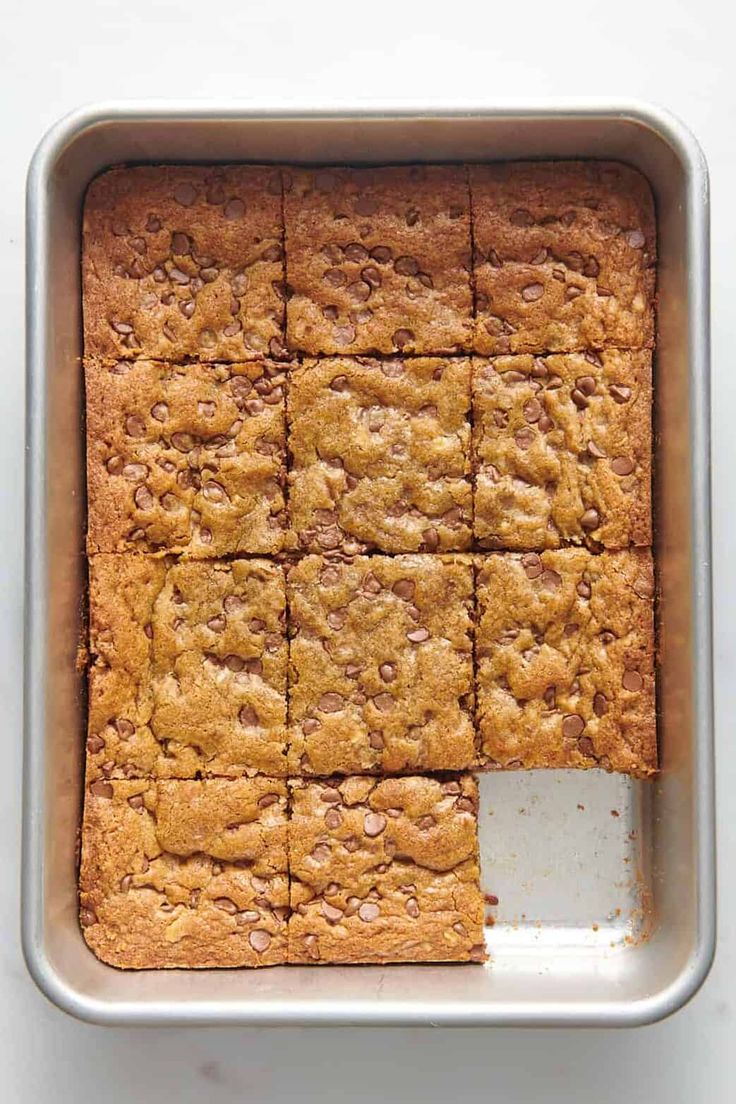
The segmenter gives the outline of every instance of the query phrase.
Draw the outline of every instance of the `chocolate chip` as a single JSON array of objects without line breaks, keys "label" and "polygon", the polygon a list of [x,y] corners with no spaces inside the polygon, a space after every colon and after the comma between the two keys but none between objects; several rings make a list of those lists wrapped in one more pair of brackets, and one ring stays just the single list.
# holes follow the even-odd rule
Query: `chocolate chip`
[{"label": "chocolate chip", "polygon": [[536,553],[531,552],[526,554],[521,557],[521,563],[528,578],[532,580],[540,576],[544,570],[540,556]]},{"label": "chocolate chip", "polygon": [[591,595],[591,586],[586,580],[580,580],[576,586],[576,591],[579,596],[584,599],[589,599]]},{"label": "chocolate chip", "polygon": [[379,906],[373,902],[365,902],[358,908],[358,916],[365,922],[371,922],[378,918],[380,914]]},{"label": "chocolate chip", "polygon": [[271,941],[271,935],[265,929],[255,929],[249,933],[249,942],[251,946],[257,953],[261,954],[267,950]]},{"label": "chocolate chip", "polygon": [[644,245],[646,240],[644,234],[638,229],[630,230],[626,235],[626,240],[629,246],[636,249],[641,249]]},{"label": "chocolate chip", "polygon": [[369,837],[377,837],[385,830],[387,822],[386,818],[383,814],[374,812],[367,812],[364,818],[363,826],[364,834]]},{"label": "chocolate chip", "polygon": [[223,211],[224,217],[228,220],[235,220],[241,218],[245,212],[245,205],[242,199],[236,197],[228,200],[224,207]]},{"label": "chocolate chip", "polygon": [[85,928],[90,927],[98,922],[98,918],[94,910],[88,907],[80,908],[80,922],[82,927]]},{"label": "chocolate chip", "polygon": [[361,263],[367,261],[369,257],[369,253],[365,247],[359,243],[355,242],[350,242],[344,249],[345,258],[352,263]]},{"label": "chocolate chip", "polygon": [[536,283],[525,286],[522,290],[521,294],[523,299],[528,302],[532,302],[541,298],[544,293],[544,288],[542,284]]},{"label": "chocolate chip", "polygon": [[577,714],[569,714],[563,717],[562,728],[562,735],[569,738],[576,738],[582,734],[585,727],[585,723],[582,717]]},{"label": "chocolate chip", "polygon": [[385,663],[380,665],[379,670],[380,676],[384,682],[389,683],[395,681],[397,672],[396,669],[396,665],[392,663]]},{"label": "chocolate chip", "polygon": [[597,510],[593,508],[588,508],[583,514],[580,519],[581,527],[590,531],[594,530],[600,525],[600,516]]},{"label": "chocolate chip", "polygon": [[113,786],[108,782],[104,780],[95,780],[90,786],[90,792],[95,796],[109,799],[113,797]]},{"label": "chocolate chip", "polygon": [[638,671],[632,669],[628,669],[624,671],[622,678],[622,687],[628,691],[636,692],[642,689],[643,685],[643,679],[641,675]]},{"label": "chocolate chip", "polygon": [[196,197],[196,191],[194,187],[191,183],[183,182],[176,186],[174,193],[174,198],[180,205],[188,207],[192,205]]},{"label": "chocolate chip", "polygon": [[329,692],[322,695],[318,703],[318,707],[322,712],[331,713],[342,711],[345,706],[344,698],[339,693],[333,692]]},{"label": "chocolate chip", "polygon": [[432,552],[436,551],[439,546],[439,535],[437,531],[434,527],[430,527],[422,532],[423,548],[425,551]]},{"label": "chocolate chip", "polygon": [[420,627],[416,629],[408,631],[406,634],[408,640],[413,643],[420,643],[425,641],[430,638],[430,633],[428,629],[424,627]]},{"label": "chocolate chip", "polygon": [[399,579],[392,585],[392,592],[397,596],[404,600],[409,600],[413,599],[415,591],[415,585],[414,581],[407,579]]},{"label": "chocolate chip", "polygon": [[397,348],[401,349],[415,340],[415,335],[410,329],[400,328],[393,333],[392,338],[392,342]]},{"label": "chocolate chip", "polygon": [[578,741],[578,747],[580,752],[587,757],[592,758],[596,758],[595,748],[591,739],[587,736],[582,736]]},{"label": "chocolate chip", "polygon": [[622,477],[631,474],[635,468],[635,464],[633,460],[627,457],[620,456],[613,459],[610,464],[611,470],[617,475]]},{"label": "chocolate chip", "polygon": [[609,392],[617,404],[625,404],[630,400],[632,393],[631,389],[627,386],[619,384],[612,384],[609,388]]},{"label": "chocolate chip", "polygon": [[238,714],[238,718],[241,725],[245,727],[255,727],[259,725],[259,717],[254,707],[248,704],[241,707]]},{"label": "chocolate chip", "polygon": [[608,701],[604,694],[598,691],[594,696],[593,701],[593,709],[596,716],[600,718],[604,716],[608,711]]}]

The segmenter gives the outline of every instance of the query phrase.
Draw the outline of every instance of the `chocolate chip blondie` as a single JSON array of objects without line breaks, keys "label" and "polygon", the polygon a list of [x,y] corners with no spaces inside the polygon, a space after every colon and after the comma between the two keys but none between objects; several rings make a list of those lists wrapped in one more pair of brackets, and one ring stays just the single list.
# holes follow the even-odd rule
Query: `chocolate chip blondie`
[{"label": "chocolate chip blondie", "polygon": [[474,733],[472,635],[473,573],[468,557],[390,556],[355,557],[344,563],[308,555],[288,572],[288,599],[290,615],[289,760],[291,774],[318,775],[471,769],[477,760]]},{"label": "chocolate chip blondie", "polygon": [[314,782],[301,779],[290,782],[292,807],[289,824],[290,916],[288,936],[288,958],[290,963],[484,961],[483,901],[479,886],[477,826],[477,785],[469,776],[444,778],[406,777],[379,780],[357,777]]},{"label": "chocolate chip blondie", "polygon": [[647,180],[635,170],[620,163],[590,161],[512,163],[470,166],[474,240],[474,276],[476,292],[475,350],[485,354],[564,352],[611,347],[651,348],[655,339],[653,311],[656,255],[656,237],[653,198]]},{"label": "chocolate chip blondie", "polygon": [[88,552],[171,552],[198,559],[236,553],[276,553],[283,547],[286,521],[284,492],[285,470],[285,377],[282,367],[271,361],[224,364],[88,360],[85,365],[87,408]]},{"label": "chocolate chip blondie", "polygon": [[378,353],[454,353],[471,347],[472,331],[470,204],[466,171],[463,167],[417,165],[382,168],[354,168],[294,169],[285,174],[284,203],[289,295],[287,306],[287,339],[290,350],[311,354]]},{"label": "chocolate chip blondie", "polygon": [[290,373],[288,413],[291,468],[289,479],[289,510],[291,530],[299,548],[318,553],[339,549],[349,554],[375,549],[390,552],[467,550],[471,542],[472,494],[470,475],[470,360],[457,358],[374,359],[330,357],[320,360],[307,359]]},{"label": "chocolate chip blondie", "polygon": [[114,169],[95,178],[86,195],[83,228],[84,373],[86,381],[90,663],[79,915],[87,944],[105,962],[125,969],[303,964],[485,961],[478,841],[478,788],[468,771],[597,767],[649,778],[657,769],[654,656],[651,476],[656,227],[649,184],[631,167],[603,162],[537,162],[484,165],[408,165],[381,167],[153,166]]},{"label": "chocolate chip blondie", "polygon": [[586,544],[593,548],[624,548],[630,545],[648,546],[651,542],[651,352],[610,349],[597,353],[499,357],[488,361],[474,360],[473,395],[475,470],[475,536],[481,548],[521,550],[553,548],[568,544]]},{"label": "chocolate chip blondie", "polygon": [[85,355],[103,358],[154,358],[167,361],[200,360],[237,362],[284,354],[285,305],[281,176],[278,168],[243,166],[179,166],[124,167],[103,173],[90,183],[85,200],[83,227],[83,303]]},{"label": "chocolate chip blondie", "polygon": [[495,554],[479,559],[477,598],[478,723],[486,765],[495,769],[554,767],[602,767],[646,778],[657,770],[652,598],[654,593],[652,557],[648,548],[595,554],[581,548],[555,551]]},{"label": "chocolate chip blondie", "polygon": [[85,796],[80,883],[80,920],[87,944],[102,961],[121,968],[194,968],[273,965],[286,962],[288,905],[286,782],[261,776],[252,779],[188,781],[98,780],[90,782]]},{"label": "chocolate chip blondie", "polygon": [[172,562],[142,555],[99,554],[90,559],[90,649],[92,660],[89,671],[88,770],[90,778],[187,778],[201,775],[286,774],[286,678],[287,656],[284,570],[267,560],[250,559],[227,562]]}]

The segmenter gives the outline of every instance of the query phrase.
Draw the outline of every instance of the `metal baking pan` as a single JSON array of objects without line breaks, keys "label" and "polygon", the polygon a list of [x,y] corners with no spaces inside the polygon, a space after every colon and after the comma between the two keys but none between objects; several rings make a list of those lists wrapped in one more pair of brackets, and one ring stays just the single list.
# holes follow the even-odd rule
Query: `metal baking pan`
[{"label": "metal baking pan", "polygon": [[[103,1023],[222,1024],[630,1025],[657,1020],[681,1006],[703,982],[714,952],[715,920],[710,578],[708,240],[708,185],[706,164],[696,142],[680,124],[658,109],[636,105],[575,103],[439,109],[371,105],[329,111],[165,103],[98,105],[65,118],[44,138],[33,159],[28,180],[28,435],[26,561],[25,747],[22,924],[26,963],[39,986],[57,1005],[82,1018]],[[659,233],[659,335],[655,378],[656,450],[655,496],[659,585],[659,688],[661,775],[651,784],[594,771],[493,774],[482,779],[481,836],[484,889],[499,898],[486,933],[493,963],[479,966],[281,967],[256,971],[120,972],[97,961],[82,941],[77,919],[76,853],[81,800],[84,699],[76,665],[85,587],[80,287],[80,220],[84,188],[97,171],[116,163],[153,161],[400,162],[584,157],[626,160],[647,174],[656,195]]]}]

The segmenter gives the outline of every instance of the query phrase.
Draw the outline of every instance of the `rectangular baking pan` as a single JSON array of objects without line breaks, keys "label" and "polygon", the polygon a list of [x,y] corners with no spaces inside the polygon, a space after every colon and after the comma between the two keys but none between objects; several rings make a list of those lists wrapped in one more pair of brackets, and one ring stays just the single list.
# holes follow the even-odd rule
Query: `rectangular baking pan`
[{"label": "rectangular baking pan", "polygon": [[[100,1024],[631,1025],[657,1020],[683,1005],[705,978],[715,949],[715,915],[710,576],[708,237],[708,173],[697,143],[679,123],[659,110],[638,105],[574,103],[445,109],[369,105],[335,111],[166,103],[112,104],[84,109],[58,123],[40,144],[28,178],[28,320],[25,737],[22,929],[27,966],[43,992],[62,1009]],[[468,161],[580,157],[624,160],[647,174],[656,196],[659,234],[659,331],[655,378],[656,466],[655,481],[661,776],[650,784],[598,772],[540,772],[489,775],[482,780],[481,839],[484,889],[498,897],[486,934],[494,960],[487,966],[283,967],[256,971],[120,972],[97,961],[82,941],[77,919],[77,851],[85,713],[83,681],[77,666],[84,602],[84,474],[80,304],[80,223],[84,189],[95,173],[118,162],[177,161],[332,162]]]}]

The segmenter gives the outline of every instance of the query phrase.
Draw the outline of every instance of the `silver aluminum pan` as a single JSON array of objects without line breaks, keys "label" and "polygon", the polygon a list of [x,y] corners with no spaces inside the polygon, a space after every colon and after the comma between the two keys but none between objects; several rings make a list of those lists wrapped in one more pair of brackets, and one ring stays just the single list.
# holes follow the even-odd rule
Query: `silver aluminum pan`
[{"label": "silver aluminum pan", "polygon": [[[56,125],[40,144],[30,167],[27,197],[28,269],[25,741],[22,924],[26,963],[39,986],[57,1005],[82,1018],[102,1023],[217,1024],[631,1025],[656,1020],[679,1008],[707,975],[715,944],[714,827],[710,598],[708,180],[704,157],[691,135],[667,113],[639,104],[577,102],[458,107],[367,105],[326,109],[141,101],[84,108]],[[492,966],[284,967],[257,971],[119,972],[98,962],[85,947],[77,924],[76,847],[81,798],[84,698],[75,665],[85,581],[80,299],[80,219],[84,186],[103,167],[126,161],[374,162],[513,159],[591,157],[627,160],[648,175],[655,193],[659,220],[659,338],[655,384],[657,557],[659,576],[659,697],[662,774],[652,785],[595,772],[492,775],[484,778],[481,832],[484,884],[502,899],[487,939],[495,958]]]}]

